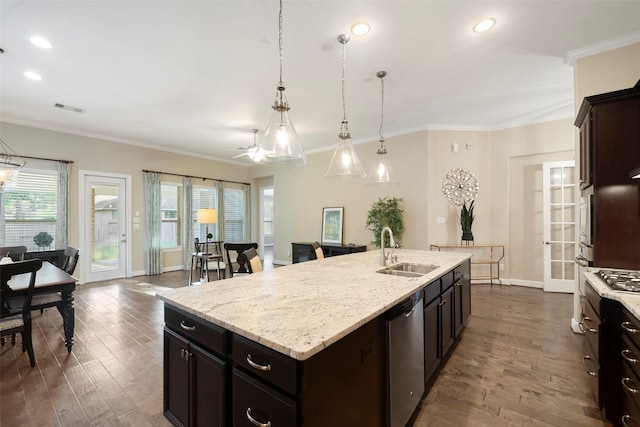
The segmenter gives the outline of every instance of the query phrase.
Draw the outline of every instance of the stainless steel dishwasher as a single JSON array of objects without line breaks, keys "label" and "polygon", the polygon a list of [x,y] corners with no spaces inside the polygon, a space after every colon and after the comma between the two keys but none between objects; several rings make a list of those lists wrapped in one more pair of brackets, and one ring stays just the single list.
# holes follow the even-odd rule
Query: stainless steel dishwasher
[{"label": "stainless steel dishwasher", "polygon": [[422,308],[423,292],[419,291],[387,311],[385,315],[388,347],[388,370],[389,414],[388,418],[390,427],[404,427],[419,403],[425,390],[424,377],[424,312]]}]

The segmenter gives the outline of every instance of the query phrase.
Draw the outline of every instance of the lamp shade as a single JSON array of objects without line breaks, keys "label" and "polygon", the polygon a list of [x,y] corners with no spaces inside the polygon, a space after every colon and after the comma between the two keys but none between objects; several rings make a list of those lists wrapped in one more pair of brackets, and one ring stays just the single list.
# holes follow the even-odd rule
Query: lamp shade
[{"label": "lamp shade", "polygon": [[202,209],[198,209],[197,214],[197,222],[200,224],[217,224],[217,214],[216,209],[208,208],[204,208]]}]

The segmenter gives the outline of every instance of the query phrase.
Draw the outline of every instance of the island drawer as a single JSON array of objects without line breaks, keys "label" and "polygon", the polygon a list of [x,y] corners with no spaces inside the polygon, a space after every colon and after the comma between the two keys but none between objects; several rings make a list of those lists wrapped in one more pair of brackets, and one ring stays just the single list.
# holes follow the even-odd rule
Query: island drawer
[{"label": "island drawer", "polygon": [[246,371],[258,377],[263,379],[289,393],[295,395],[297,391],[297,361],[280,353],[235,334],[234,333],[232,343],[232,352],[233,362],[235,366],[240,366]]},{"label": "island drawer", "polygon": [[453,270],[446,273],[442,276],[441,275],[441,280],[442,292],[446,291],[447,289],[453,285],[454,281],[454,272]]},{"label": "island drawer", "polygon": [[640,348],[640,321],[632,314],[628,310],[623,308],[621,316],[621,326],[623,333],[627,335],[634,344]]},{"label": "island drawer", "polygon": [[438,298],[442,292],[441,291],[441,283],[440,279],[436,279],[424,287],[424,305],[426,306],[436,298]]},{"label": "island drawer", "polygon": [[165,304],[165,322],[167,327],[182,336],[194,342],[211,351],[222,355],[226,355],[226,331],[222,328],[181,310]]},{"label": "island drawer", "polygon": [[296,402],[234,368],[232,378],[233,399],[232,408],[233,426],[238,427],[254,427],[260,425],[290,427],[297,427],[297,407]]},{"label": "island drawer", "polygon": [[593,350],[596,356],[600,356],[600,347],[599,343],[601,332],[601,322],[599,317],[591,305],[587,303],[584,308],[584,315],[579,325],[580,329],[585,335],[586,340]]},{"label": "island drawer", "polygon": [[585,288],[585,295],[587,300],[591,305],[596,312],[599,317],[601,316],[600,309],[601,311],[601,299],[600,295],[596,292],[587,280]]},{"label": "island drawer", "polygon": [[640,383],[631,365],[627,362],[623,362],[622,377],[621,382],[623,393],[623,395],[632,399],[625,399],[623,404],[624,406],[623,413],[629,413],[635,411],[635,418],[638,422],[640,420],[637,416],[640,412],[637,407],[640,405]]}]

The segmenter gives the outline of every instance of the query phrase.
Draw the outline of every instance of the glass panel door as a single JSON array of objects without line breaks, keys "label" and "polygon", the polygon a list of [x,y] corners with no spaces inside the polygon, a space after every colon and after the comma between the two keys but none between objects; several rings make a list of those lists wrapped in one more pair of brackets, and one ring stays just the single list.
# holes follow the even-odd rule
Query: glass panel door
[{"label": "glass panel door", "polygon": [[575,215],[576,207],[575,198],[576,190],[574,161],[567,161],[563,162],[555,162],[543,163],[543,190],[544,264],[544,290],[550,292],[563,292],[572,293],[574,288],[575,268],[575,250],[576,224]]}]

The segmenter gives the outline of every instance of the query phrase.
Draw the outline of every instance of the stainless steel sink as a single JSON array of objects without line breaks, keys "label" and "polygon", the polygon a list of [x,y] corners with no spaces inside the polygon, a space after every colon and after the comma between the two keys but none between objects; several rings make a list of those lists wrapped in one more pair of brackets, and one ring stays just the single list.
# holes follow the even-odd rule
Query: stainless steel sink
[{"label": "stainless steel sink", "polygon": [[378,273],[385,274],[400,276],[405,277],[419,277],[424,275],[440,267],[439,266],[433,265],[420,264],[410,263],[401,263],[377,271]]}]

